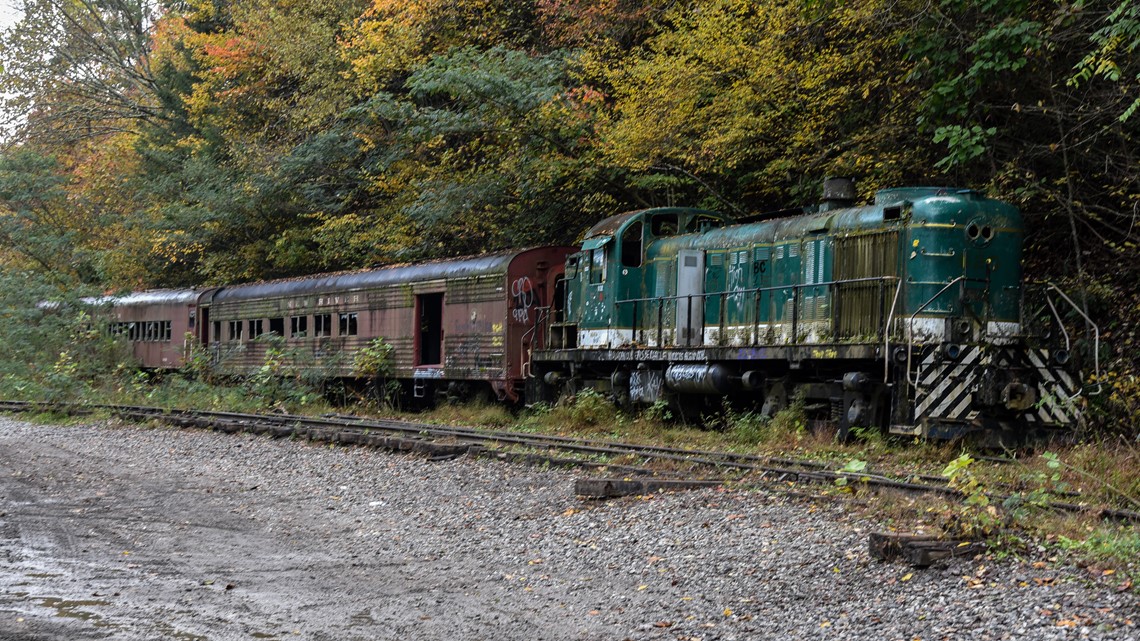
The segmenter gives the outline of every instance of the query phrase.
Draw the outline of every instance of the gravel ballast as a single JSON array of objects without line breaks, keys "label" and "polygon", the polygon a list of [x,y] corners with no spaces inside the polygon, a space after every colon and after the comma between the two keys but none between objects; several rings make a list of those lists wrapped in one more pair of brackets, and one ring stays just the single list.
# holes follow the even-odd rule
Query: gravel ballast
[{"label": "gravel ballast", "polygon": [[473,639],[504,640],[574,639],[1136,639],[1140,610],[1137,593],[1117,590],[1114,581],[1043,560],[958,559],[923,570],[869,559],[866,536],[877,527],[837,506],[757,491],[699,490],[591,503],[573,496],[574,474],[465,458],[442,462],[370,450],[193,430],[96,425],[50,426],[0,418],[0,639]]}]

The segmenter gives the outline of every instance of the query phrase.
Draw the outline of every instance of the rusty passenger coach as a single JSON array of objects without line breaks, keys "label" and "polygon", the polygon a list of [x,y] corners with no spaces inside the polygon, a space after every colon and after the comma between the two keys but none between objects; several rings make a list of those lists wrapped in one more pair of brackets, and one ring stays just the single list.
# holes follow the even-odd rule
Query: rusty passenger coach
[{"label": "rusty passenger coach", "polygon": [[565,257],[576,249],[568,247],[546,247],[466,258],[220,288],[203,299],[200,312],[203,332],[200,337],[222,371],[239,374],[262,367],[271,343],[266,336],[279,336],[293,355],[312,356],[303,361],[331,377],[351,376],[356,354],[378,337],[393,347],[393,377],[406,383],[413,397],[426,398],[438,392],[492,392],[498,400],[519,401],[532,347],[544,340],[537,314],[550,307],[556,279],[563,273]]},{"label": "rusty passenger coach", "polygon": [[134,359],[148,369],[178,368],[183,365],[191,343],[199,337],[198,314],[198,303],[215,290],[168,289],[137,292],[122,296],[87,299],[92,306],[109,308],[106,315],[106,329],[112,335],[123,337],[129,343]]}]

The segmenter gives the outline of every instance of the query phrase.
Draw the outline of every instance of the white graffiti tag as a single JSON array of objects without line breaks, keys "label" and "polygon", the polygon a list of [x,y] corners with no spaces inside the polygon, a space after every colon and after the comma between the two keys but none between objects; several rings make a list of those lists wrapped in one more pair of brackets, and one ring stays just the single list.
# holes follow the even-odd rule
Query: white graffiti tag
[{"label": "white graffiti tag", "polygon": [[534,296],[533,287],[531,281],[528,276],[524,276],[515,280],[511,286],[512,308],[512,317],[516,322],[525,323],[530,321],[529,309],[534,305]]}]

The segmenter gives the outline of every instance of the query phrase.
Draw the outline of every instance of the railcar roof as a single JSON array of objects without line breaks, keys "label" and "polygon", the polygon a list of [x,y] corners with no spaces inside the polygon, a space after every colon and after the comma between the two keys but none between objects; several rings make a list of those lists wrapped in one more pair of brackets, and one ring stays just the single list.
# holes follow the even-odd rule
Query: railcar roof
[{"label": "railcar roof", "polygon": [[585,234],[586,239],[604,235],[613,236],[626,221],[640,214],[649,213],[680,213],[712,215],[722,217],[718,212],[696,208],[676,207],[660,207],[631,211],[609,217],[597,223]]},{"label": "railcar roof", "polygon": [[119,296],[108,296],[85,298],[84,302],[95,305],[110,304],[117,306],[129,306],[163,304],[187,304],[195,302],[202,293],[202,290],[192,289],[162,289],[160,290],[150,290],[134,292]]},{"label": "railcar roof", "polygon": [[522,252],[516,251],[408,265],[394,266],[359,271],[317,275],[292,279],[231,286],[224,288],[214,296],[213,302],[237,301],[253,298],[271,298],[309,295],[319,293],[342,292],[387,285],[443,279],[459,278],[504,272],[508,263]]}]

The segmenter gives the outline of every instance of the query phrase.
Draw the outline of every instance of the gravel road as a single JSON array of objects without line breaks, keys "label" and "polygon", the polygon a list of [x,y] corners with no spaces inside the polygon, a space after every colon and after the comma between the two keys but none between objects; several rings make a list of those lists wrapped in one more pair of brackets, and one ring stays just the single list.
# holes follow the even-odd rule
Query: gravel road
[{"label": "gravel road", "polygon": [[875,526],[834,506],[807,503],[758,492],[698,491],[586,504],[572,496],[573,474],[465,459],[443,462],[366,450],[198,431],[99,425],[47,426],[0,418],[0,639],[38,640],[273,639],[621,640],[626,639],[1136,639],[1140,597],[1075,569],[1014,561],[962,560],[924,570],[869,560],[866,535]]}]

